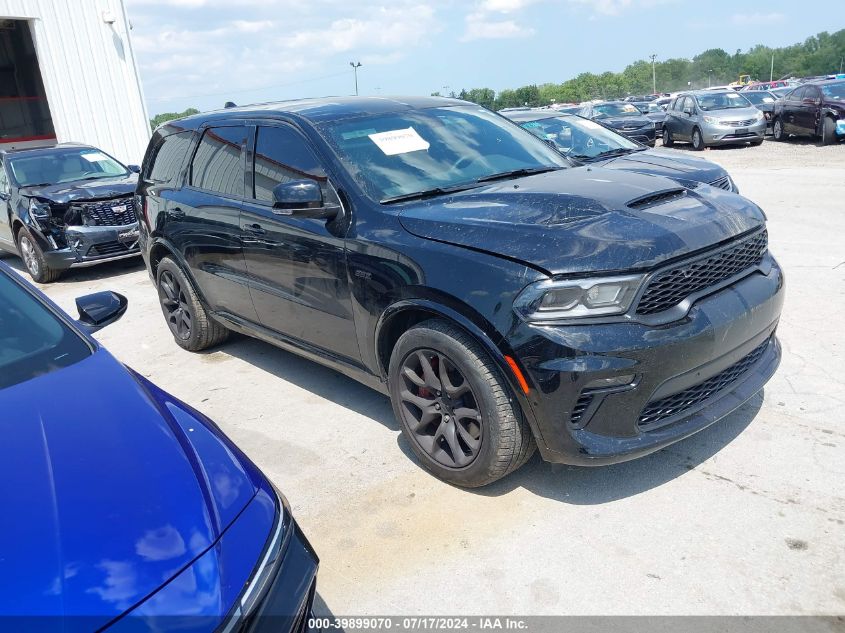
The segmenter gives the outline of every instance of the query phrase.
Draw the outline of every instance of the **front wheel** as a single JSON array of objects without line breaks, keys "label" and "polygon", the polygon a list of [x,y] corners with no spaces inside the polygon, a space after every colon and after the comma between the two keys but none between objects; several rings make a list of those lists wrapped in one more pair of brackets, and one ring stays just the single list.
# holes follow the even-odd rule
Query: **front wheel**
[{"label": "front wheel", "polygon": [[826,116],[823,124],[822,135],[822,145],[829,145],[837,142],[836,133],[836,123],[830,116]]},{"label": "front wheel", "polygon": [[480,487],[496,481],[518,468],[528,460],[536,448],[533,436],[497,367],[480,345],[464,331],[444,320],[430,320],[411,328],[400,337],[393,350],[389,366],[389,388],[394,411],[414,453],[425,468],[444,481],[463,487]]},{"label": "front wheel", "polygon": [[21,228],[17,237],[17,242],[19,253],[27,270],[34,281],[40,283],[50,283],[58,279],[62,271],[51,268],[46,263],[43,252],[34,238],[30,235],[26,229]]},{"label": "front wheel", "polygon": [[675,144],[668,129],[664,127],[662,136],[662,140],[663,146],[667,147],[671,147]]},{"label": "front wheel", "polygon": [[775,141],[784,141],[786,138],[784,131],[782,120],[780,118],[776,118],[773,124],[773,129],[772,134]]},{"label": "front wheel", "polygon": [[168,326],[177,344],[188,351],[200,351],[223,342],[228,337],[228,329],[210,318],[187,277],[175,261],[169,257],[164,257],[157,267],[157,283],[160,305]]},{"label": "front wheel", "polygon": [[696,127],[693,131],[691,141],[692,139],[692,148],[696,151],[700,151],[704,149],[705,145],[701,131]]}]

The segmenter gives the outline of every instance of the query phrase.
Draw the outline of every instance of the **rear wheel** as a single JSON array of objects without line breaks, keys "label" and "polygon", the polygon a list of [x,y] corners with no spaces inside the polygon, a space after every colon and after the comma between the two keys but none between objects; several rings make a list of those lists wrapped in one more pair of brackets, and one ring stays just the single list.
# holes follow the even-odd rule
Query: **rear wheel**
[{"label": "rear wheel", "polygon": [[227,338],[229,332],[226,328],[210,318],[184,273],[171,257],[164,257],[157,267],[157,283],[160,305],[168,326],[177,344],[188,351],[199,351],[221,343]]},{"label": "rear wheel", "polygon": [[515,470],[528,460],[536,447],[532,434],[497,367],[480,345],[464,331],[443,320],[430,320],[411,328],[399,338],[392,353],[389,368],[389,387],[394,410],[413,451],[424,467],[442,480],[462,487],[480,487],[493,482]]},{"label": "rear wheel", "polygon": [[26,268],[33,280],[39,283],[50,283],[58,279],[62,271],[56,270],[51,268],[46,264],[43,253],[36,241],[25,228],[21,228],[17,235],[17,240],[18,250]]},{"label": "rear wheel", "polygon": [[692,146],[693,150],[700,151],[704,149],[705,145],[702,134],[699,128],[695,127],[693,130],[691,138]]},{"label": "rear wheel", "polygon": [[662,140],[663,146],[667,147],[671,147],[674,145],[674,141],[672,138],[671,134],[668,129],[664,127],[662,135]]},{"label": "rear wheel", "polygon": [[836,123],[830,116],[826,116],[824,120],[822,132],[822,141],[823,145],[829,145],[834,143],[837,141],[836,134]]},{"label": "rear wheel", "polygon": [[785,141],[786,137],[783,126],[782,120],[778,116],[775,120],[773,124],[773,129],[772,133],[774,140],[779,141]]}]

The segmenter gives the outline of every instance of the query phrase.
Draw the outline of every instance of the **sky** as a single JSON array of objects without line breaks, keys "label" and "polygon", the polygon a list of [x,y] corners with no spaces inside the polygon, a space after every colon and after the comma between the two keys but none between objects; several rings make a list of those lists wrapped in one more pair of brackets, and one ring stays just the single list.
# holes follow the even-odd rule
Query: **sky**
[{"label": "sky", "polygon": [[582,72],[622,71],[627,64],[655,53],[658,59],[693,56],[709,48],[722,48],[731,53],[757,45],[782,46],[798,42],[823,30],[832,32],[845,27],[845,16],[836,0],[816,0],[811,11],[792,0],[495,0],[126,0],[135,50],[150,115],[194,107],[204,110],[222,107],[227,100],[242,104],[303,97],[355,94],[352,62],[361,63],[357,76],[361,95],[425,95],[486,86],[497,91],[533,83],[562,82]]}]

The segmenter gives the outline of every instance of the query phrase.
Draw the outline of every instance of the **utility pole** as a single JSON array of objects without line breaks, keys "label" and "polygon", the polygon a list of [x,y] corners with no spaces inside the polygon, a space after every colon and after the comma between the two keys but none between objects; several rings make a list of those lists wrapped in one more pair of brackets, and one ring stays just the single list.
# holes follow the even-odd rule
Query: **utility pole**
[{"label": "utility pole", "polygon": [[352,66],[354,74],[355,82],[355,95],[358,96],[358,88],[357,73],[357,69],[363,65],[359,62],[349,62],[350,66]]},{"label": "utility pole", "polygon": [[652,62],[653,80],[653,91],[652,95],[657,93],[656,88],[656,79],[655,64],[655,60],[657,56],[656,54],[652,54],[650,57]]},{"label": "utility pole", "polygon": [[773,73],[774,57],[774,53],[772,53],[771,63],[770,76],[770,82],[773,81]]},{"label": "utility pole", "polygon": [[712,74],[713,70],[711,69],[709,70],[708,71],[708,87],[709,89],[712,85]]}]

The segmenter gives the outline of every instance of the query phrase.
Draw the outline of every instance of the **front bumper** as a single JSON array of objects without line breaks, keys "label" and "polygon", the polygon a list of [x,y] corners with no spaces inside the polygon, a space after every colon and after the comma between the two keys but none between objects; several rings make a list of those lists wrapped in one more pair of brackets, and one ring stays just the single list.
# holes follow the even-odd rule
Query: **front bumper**
[{"label": "front bumper", "polygon": [[74,267],[83,267],[105,262],[136,256],[140,253],[138,241],[139,237],[138,222],[119,226],[69,226],[64,229],[67,247],[57,248],[56,243],[49,238],[43,236],[40,241],[45,261],[50,268],[62,270]]},{"label": "front bumper", "polygon": [[702,133],[705,144],[710,145],[732,144],[757,141],[762,141],[766,132],[767,122],[765,118],[752,125],[746,127],[738,128],[712,124],[702,124]]},{"label": "front bumper", "polygon": [[[775,332],[784,300],[784,281],[781,269],[771,257],[769,270],[758,270],[730,286],[697,301],[683,318],[660,327],[628,322],[557,326],[518,325],[508,340],[527,372],[532,389],[529,398],[541,451],[547,461],[584,465],[602,465],[640,457],[694,434],[735,410],[761,389],[776,370],[782,353]],[[597,379],[633,375],[631,383],[623,387],[589,389],[587,385]]]}]

